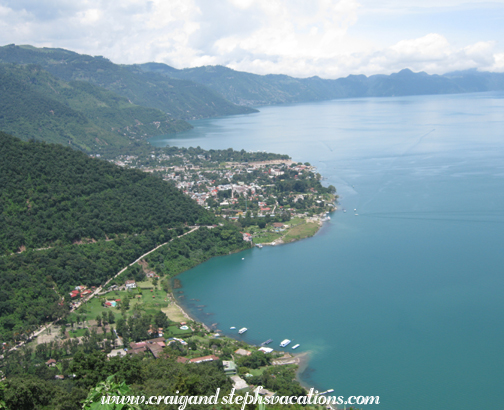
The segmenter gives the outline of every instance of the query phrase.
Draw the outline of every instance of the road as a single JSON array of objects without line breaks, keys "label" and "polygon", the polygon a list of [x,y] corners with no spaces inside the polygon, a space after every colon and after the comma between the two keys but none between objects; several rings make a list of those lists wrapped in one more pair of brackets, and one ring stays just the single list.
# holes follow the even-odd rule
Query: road
[{"label": "road", "polygon": [[[102,291],[105,286],[122,273],[129,267],[137,263],[145,257],[151,253],[173,241],[174,237],[169,241],[159,245],[151,250],[142,255],[134,261],[122,269],[115,275],[100,286],[91,294],[82,300],[78,305],[73,307],[69,312],[72,312],[79,308],[82,304],[88,301]],[[59,321],[61,317],[43,326],[38,330],[36,330],[30,338],[30,340],[34,339],[38,336],[44,331]],[[194,226],[191,230],[181,235],[177,236],[177,238],[180,238],[195,231],[201,227],[199,226]],[[18,344],[8,351],[12,351],[23,346],[27,342],[23,341]]]}]

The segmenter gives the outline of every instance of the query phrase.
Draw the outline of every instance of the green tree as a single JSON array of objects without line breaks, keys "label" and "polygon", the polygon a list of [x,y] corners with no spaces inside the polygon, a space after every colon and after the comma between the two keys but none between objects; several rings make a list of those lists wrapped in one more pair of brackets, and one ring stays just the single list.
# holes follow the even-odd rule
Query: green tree
[{"label": "green tree", "polygon": [[115,316],[112,310],[109,310],[108,313],[108,323],[111,324],[115,323]]},{"label": "green tree", "polygon": [[131,391],[128,385],[124,381],[117,383],[115,375],[110,375],[105,381],[98,383],[96,387],[92,388],[83,403],[83,410],[140,410],[140,406],[137,404],[133,404],[126,400],[127,404],[119,404],[115,403],[107,404],[101,404],[101,398],[104,396],[131,396]]}]

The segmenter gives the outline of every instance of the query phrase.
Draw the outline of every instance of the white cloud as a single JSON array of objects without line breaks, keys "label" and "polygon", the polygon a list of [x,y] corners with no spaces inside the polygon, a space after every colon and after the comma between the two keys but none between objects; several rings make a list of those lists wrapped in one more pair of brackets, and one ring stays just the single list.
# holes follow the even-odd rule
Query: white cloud
[{"label": "white cloud", "polygon": [[[456,69],[477,68],[498,71],[504,71],[504,54],[497,37],[484,39],[474,35],[474,41],[462,41],[444,34],[444,26],[439,26],[440,31],[432,31],[411,37],[407,28],[395,27],[394,41],[375,43],[375,35],[359,25],[359,16],[364,13],[369,18],[369,7],[379,8],[385,14],[390,15],[403,4],[410,12],[416,3],[395,3],[391,0],[379,3],[366,0],[221,0],[123,0],[119,3],[106,0],[0,0],[0,43],[7,44],[12,43],[59,47],[93,55],[103,55],[118,63],[164,62],[179,68],[193,66],[220,64],[241,70],[259,73],[282,73],[302,77],[318,75],[329,79],[353,74],[389,73],[405,68],[432,73],[442,73]],[[444,14],[450,6],[462,4],[460,0],[440,0],[429,4],[443,6]],[[379,26],[381,17],[374,20],[373,30],[389,28],[385,25]]]}]

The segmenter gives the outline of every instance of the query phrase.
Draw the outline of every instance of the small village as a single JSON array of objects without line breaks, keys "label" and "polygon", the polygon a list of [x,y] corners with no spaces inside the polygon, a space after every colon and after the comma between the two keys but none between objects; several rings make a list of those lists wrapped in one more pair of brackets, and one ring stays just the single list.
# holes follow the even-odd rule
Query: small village
[{"label": "small village", "polygon": [[[336,209],[337,192],[333,186],[325,187],[321,185],[322,177],[310,163],[295,162],[283,155],[228,150],[220,151],[205,151],[199,148],[183,149],[171,147],[164,150],[153,151],[142,156],[122,155],[111,160],[118,166],[135,168],[154,174],[170,182],[200,205],[220,216],[237,224],[243,231],[244,239],[258,245],[275,245],[289,242],[313,235],[325,220],[330,219],[329,213]],[[232,161],[237,157],[241,161]]]},{"label": "small village", "polygon": [[[258,384],[258,379],[266,372],[275,373],[279,365],[285,370],[278,370],[279,377],[286,375],[292,376],[302,360],[302,356],[294,356],[286,351],[277,351],[267,346],[271,341],[255,346],[247,345],[237,333],[236,339],[222,335],[222,331],[214,327],[210,328],[200,323],[193,321],[175,301],[173,295],[158,282],[159,276],[150,274],[139,281],[129,279],[120,285],[112,285],[95,297],[91,297],[94,289],[80,285],[70,292],[70,306],[79,306],[61,325],[49,327],[34,340],[36,356],[43,358],[48,369],[55,373],[54,379],[63,380],[68,377],[76,377],[68,371],[65,364],[76,351],[78,346],[100,346],[110,360],[115,357],[131,356],[150,357],[154,359],[173,359],[178,363],[190,366],[213,361],[222,361],[224,374],[230,378],[235,389],[239,392],[252,391]],[[135,322],[142,328],[138,334],[127,329],[127,323]],[[264,388],[258,393],[264,396],[274,396],[274,391]],[[142,322],[142,317],[154,311],[154,326],[149,319]]]}]

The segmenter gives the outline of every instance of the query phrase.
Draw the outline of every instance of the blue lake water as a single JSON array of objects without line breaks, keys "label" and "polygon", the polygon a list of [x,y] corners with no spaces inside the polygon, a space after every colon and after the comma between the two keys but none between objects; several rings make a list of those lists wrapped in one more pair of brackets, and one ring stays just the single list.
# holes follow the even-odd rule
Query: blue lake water
[{"label": "blue lake water", "polygon": [[[337,396],[379,395],[381,404],[366,409],[449,409],[502,408],[504,364],[504,93],[356,99],[260,108],[257,114],[199,121],[194,123],[195,129],[168,139],[160,138],[151,141],[155,145],[199,146],[206,149],[228,148],[285,153],[297,161],[310,162],[338,191],[341,205],[315,237],[292,244],[253,250],[211,260],[179,276],[185,297],[181,302],[199,319],[232,335],[231,326],[248,328],[242,339],[254,345],[272,337],[275,348],[284,337],[302,345],[297,351],[310,351],[311,361],[301,377],[304,382],[319,389],[333,388]],[[207,305],[201,311],[195,305]]]}]

